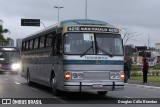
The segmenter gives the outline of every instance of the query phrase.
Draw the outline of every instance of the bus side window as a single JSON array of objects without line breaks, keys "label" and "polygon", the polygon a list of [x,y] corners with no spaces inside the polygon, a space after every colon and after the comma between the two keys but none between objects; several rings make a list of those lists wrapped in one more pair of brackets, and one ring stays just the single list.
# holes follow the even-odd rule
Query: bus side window
[{"label": "bus side window", "polygon": [[60,55],[62,50],[61,39],[60,37],[56,37],[55,39],[54,46],[54,54],[56,55]]},{"label": "bus side window", "polygon": [[34,41],[34,49],[37,49],[38,47],[38,39],[37,37]]},{"label": "bus side window", "polygon": [[62,52],[62,38],[60,37],[58,37],[57,42],[57,48],[58,52],[56,53],[61,54]]},{"label": "bus side window", "polygon": [[45,44],[45,36],[41,36],[43,37],[40,37],[40,41],[39,45],[41,46],[38,47],[43,48]]},{"label": "bus side window", "polygon": [[29,48],[29,41],[27,41],[25,47],[26,50],[30,49]]},{"label": "bus side window", "polygon": [[21,51],[25,51],[25,42],[22,43],[22,47]]},{"label": "bus side window", "polygon": [[46,36],[46,47],[47,47],[51,46],[52,40],[52,34],[50,34]]},{"label": "bus side window", "polygon": [[33,49],[33,40],[30,40],[29,49]]}]

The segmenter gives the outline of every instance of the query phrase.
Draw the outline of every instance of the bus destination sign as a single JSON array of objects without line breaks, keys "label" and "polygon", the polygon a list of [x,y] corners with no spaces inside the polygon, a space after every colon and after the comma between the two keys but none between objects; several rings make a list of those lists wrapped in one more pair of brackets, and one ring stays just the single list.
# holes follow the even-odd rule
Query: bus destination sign
[{"label": "bus destination sign", "polygon": [[67,31],[85,31],[98,32],[104,32],[115,33],[119,33],[119,30],[116,28],[100,27],[96,27],[82,26],[71,26],[73,27],[69,27],[68,26]]}]

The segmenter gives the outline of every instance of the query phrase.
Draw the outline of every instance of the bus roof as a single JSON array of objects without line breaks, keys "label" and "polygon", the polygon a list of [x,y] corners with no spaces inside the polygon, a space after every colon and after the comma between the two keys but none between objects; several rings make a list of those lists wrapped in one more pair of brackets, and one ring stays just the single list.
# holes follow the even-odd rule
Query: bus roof
[{"label": "bus roof", "polygon": [[85,25],[91,25],[102,26],[106,26],[113,27],[115,26],[111,25],[108,23],[101,21],[96,20],[84,19],[74,19],[72,20],[67,20],[61,21],[61,22],[54,25],[48,27],[39,31],[28,36],[23,39],[23,40],[27,40],[28,39],[36,36],[37,34],[37,37],[41,35],[43,35],[47,33],[54,32],[52,31],[57,31],[57,29],[65,26],[70,26]]},{"label": "bus roof", "polygon": [[101,21],[96,20],[84,19],[76,19],[72,20],[68,20],[60,22],[60,26],[63,26],[61,27],[66,26],[80,25],[91,25],[104,26],[114,26],[112,25],[111,25],[108,23]]}]

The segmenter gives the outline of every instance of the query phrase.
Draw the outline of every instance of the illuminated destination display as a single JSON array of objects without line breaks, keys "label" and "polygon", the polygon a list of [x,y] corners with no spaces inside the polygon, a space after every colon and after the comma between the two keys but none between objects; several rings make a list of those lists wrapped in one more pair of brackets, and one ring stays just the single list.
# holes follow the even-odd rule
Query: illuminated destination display
[{"label": "illuminated destination display", "polygon": [[119,33],[119,30],[116,28],[100,27],[96,27],[82,26],[71,26],[73,27],[68,27],[67,31],[88,31],[101,32],[106,32],[115,33]]},{"label": "illuminated destination display", "polygon": [[0,47],[0,51],[16,51],[17,49],[16,48],[8,47]]}]

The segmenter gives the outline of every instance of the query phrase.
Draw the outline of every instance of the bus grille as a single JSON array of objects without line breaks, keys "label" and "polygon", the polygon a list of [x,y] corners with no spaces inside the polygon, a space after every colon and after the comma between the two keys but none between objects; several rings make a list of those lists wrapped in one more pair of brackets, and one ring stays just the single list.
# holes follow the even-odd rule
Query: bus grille
[{"label": "bus grille", "polygon": [[85,72],[83,73],[84,77],[83,80],[109,80],[110,79],[109,76],[109,72]]}]

